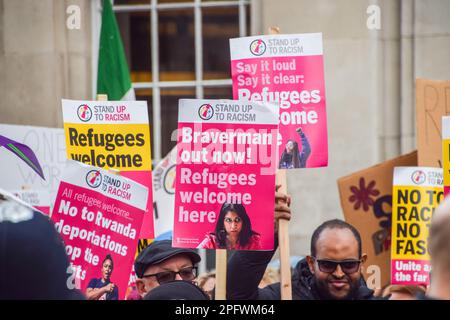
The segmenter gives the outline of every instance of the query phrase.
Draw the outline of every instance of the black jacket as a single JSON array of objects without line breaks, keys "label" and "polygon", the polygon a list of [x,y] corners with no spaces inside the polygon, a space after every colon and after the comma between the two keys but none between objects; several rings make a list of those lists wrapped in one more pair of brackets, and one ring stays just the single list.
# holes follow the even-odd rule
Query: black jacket
[{"label": "black jacket", "polygon": [[[262,289],[257,288],[264,274],[265,270],[275,251],[236,251],[230,258],[228,263],[227,278],[227,295],[228,299],[237,300],[281,300],[280,283],[276,283],[268,286]],[[310,271],[307,264],[306,259],[302,259],[297,265],[293,273],[292,280],[292,300],[322,300],[318,292],[315,288],[313,280],[313,275]],[[363,279],[361,279],[361,284],[354,298],[356,300],[367,300],[373,298],[373,291],[367,287]]]}]

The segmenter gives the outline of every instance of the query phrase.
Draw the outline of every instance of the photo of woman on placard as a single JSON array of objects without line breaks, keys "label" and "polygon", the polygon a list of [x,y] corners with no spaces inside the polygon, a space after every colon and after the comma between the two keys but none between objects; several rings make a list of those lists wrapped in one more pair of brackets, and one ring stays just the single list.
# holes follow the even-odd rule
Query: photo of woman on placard
[{"label": "photo of woman on placard", "polygon": [[280,169],[305,168],[307,160],[311,152],[311,147],[307,138],[305,134],[299,126],[296,130],[300,136],[300,138],[302,145],[302,149],[300,153],[299,150],[298,144],[295,140],[289,139],[285,145],[285,149],[282,154],[280,159],[279,166]]},{"label": "photo of woman on placard", "polygon": [[111,255],[107,254],[102,263],[102,278],[94,278],[90,280],[86,290],[86,296],[88,300],[118,300],[118,288],[115,284],[111,282],[111,277],[113,270],[114,264]]},{"label": "photo of woman on placard", "polygon": [[197,248],[210,249],[248,250],[256,250],[261,249],[260,234],[252,230],[250,219],[246,212],[245,207],[241,204],[224,203],[221,208],[219,216],[216,223],[215,232],[207,234],[204,240],[199,244]]}]

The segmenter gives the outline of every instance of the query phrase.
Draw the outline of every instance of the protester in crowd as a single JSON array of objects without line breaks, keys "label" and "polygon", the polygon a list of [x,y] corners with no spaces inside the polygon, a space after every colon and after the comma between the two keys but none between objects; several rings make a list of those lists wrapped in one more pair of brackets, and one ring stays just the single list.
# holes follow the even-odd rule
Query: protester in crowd
[{"label": "protester in crowd", "polygon": [[209,300],[209,296],[199,287],[190,281],[184,281],[173,281],[164,283],[150,291],[144,296],[143,300]]},{"label": "protester in crowd", "polygon": [[0,299],[49,299],[53,300],[84,299],[83,295],[75,289],[74,272],[69,266],[69,262],[62,239],[55,229],[53,224],[48,217],[24,204],[19,200],[7,195],[0,189]]},{"label": "protester in crowd", "polygon": [[391,300],[416,300],[419,294],[425,294],[426,290],[426,286],[414,285],[388,285],[384,290],[382,294],[383,298]]},{"label": "protester in crowd", "polygon": [[302,149],[300,153],[298,143],[294,140],[291,139],[286,142],[285,149],[281,156],[279,167],[281,169],[302,168],[306,167],[306,163],[309,156],[311,152],[311,148],[308,139],[300,127],[296,131],[298,132],[302,145]]},{"label": "protester in crowd", "polygon": [[136,282],[137,290],[142,297],[153,289],[162,284],[176,280],[194,281],[197,276],[197,268],[196,266],[201,259],[199,255],[194,250],[185,248],[173,248],[171,244],[171,240],[163,240],[153,242],[140,253],[136,259],[134,265],[137,278]]},{"label": "protester in crowd", "polygon": [[94,278],[89,281],[86,291],[86,295],[89,300],[118,300],[119,290],[117,286],[111,281],[111,276],[114,268],[114,264],[112,258],[110,254],[107,254],[102,263],[102,278]]},{"label": "protester in crowd", "polygon": [[450,197],[446,197],[436,209],[433,215],[429,233],[428,248],[430,253],[432,270],[431,275],[430,284],[427,292],[427,296],[432,299],[437,299],[450,300]]},{"label": "protester in crowd", "polygon": [[[362,253],[361,238],[359,232],[351,225],[343,221],[335,219],[321,224],[313,233],[311,243],[311,254],[297,264],[292,280],[292,293],[293,299],[309,300],[314,299],[372,299],[373,291],[366,287],[362,274],[361,267],[367,257]],[[229,259],[227,274],[227,293],[229,299],[280,299],[280,283],[270,285],[262,289],[257,289],[267,265],[276,251],[238,251]],[[290,219],[289,197],[276,191],[275,219]]]},{"label": "protester in crowd", "polygon": [[197,283],[198,281],[198,286],[206,293],[207,293],[211,300],[212,299],[214,298],[213,295],[215,287],[215,272],[209,272],[199,277]]},{"label": "protester in crowd", "polygon": [[280,282],[279,271],[273,268],[269,267],[267,267],[264,274],[262,279],[258,286],[259,288],[263,288],[274,283]]},{"label": "protester in crowd", "polygon": [[250,219],[243,205],[239,204],[224,203],[221,208],[219,216],[216,223],[215,232],[207,234],[205,238],[198,246],[198,248],[209,249],[219,249],[240,250],[256,250],[261,248],[260,236],[257,232],[253,231]]}]

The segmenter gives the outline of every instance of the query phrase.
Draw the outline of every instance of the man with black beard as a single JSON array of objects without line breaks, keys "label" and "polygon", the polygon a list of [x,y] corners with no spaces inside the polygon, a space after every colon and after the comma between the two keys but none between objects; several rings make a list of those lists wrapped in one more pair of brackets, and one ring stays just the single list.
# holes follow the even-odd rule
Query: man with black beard
[{"label": "man with black beard", "polygon": [[[360,233],[353,226],[341,220],[336,219],[325,222],[314,231],[311,242],[311,255],[307,256],[305,260],[301,261],[296,271],[304,269],[298,279],[302,279],[306,280],[305,284],[310,288],[310,294],[305,293],[305,298],[318,299],[367,299],[373,296],[373,291],[367,288],[362,277],[361,270],[362,265],[367,259],[366,255],[362,254]],[[304,266],[307,265],[308,271]]]},{"label": "man with black beard", "polygon": [[[297,264],[292,279],[292,296],[294,300],[364,300],[373,298],[373,291],[368,289],[362,276],[362,265],[368,257],[362,253],[360,234],[353,226],[343,221],[336,219],[325,222],[314,231],[311,241],[311,254]],[[267,266],[274,255],[275,251],[238,251],[233,254],[228,262],[227,279],[227,299],[257,299],[262,300],[281,299],[280,283],[276,283],[259,290],[258,286]],[[275,197],[275,219],[290,219],[289,197],[277,192]]]}]

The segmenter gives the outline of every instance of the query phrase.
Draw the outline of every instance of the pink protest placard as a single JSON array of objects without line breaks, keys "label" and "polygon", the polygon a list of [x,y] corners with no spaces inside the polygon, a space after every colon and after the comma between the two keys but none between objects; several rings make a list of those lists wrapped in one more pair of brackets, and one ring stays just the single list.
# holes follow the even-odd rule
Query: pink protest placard
[{"label": "pink protest placard", "polygon": [[86,293],[96,293],[93,299],[106,300],[124,299],[138,243],[139,234],[147,204],[148,188],[124,177],[119,176],[98,168],[82,164],[71,160],[60,183],[53,210],[52,219],[65,244],[67,253],[70,259],[73,272],[72,285]]},{"label": "pink protest placard", "polygon": [[221,248],[240,250],[272,250],[274,243],[274,200],[278,126],[278,106],[274,104],[228,100],[200,100],[180,99],[179,104],[179,113],[175,199],[173,246],[178,247],[216,249]]},{"label": "pink protest placard", "polygon": [[324,167],[328,164],[327,124],[322,37],[322,33],[311,33],[312,34],[276,35],[259,36],[230,39],[231,65],[234,99],[256,101],[270,101],[279,102],[280,107],[279,128],[282,139],[278,141],[279,154],[278,167],[282,169]]}]

